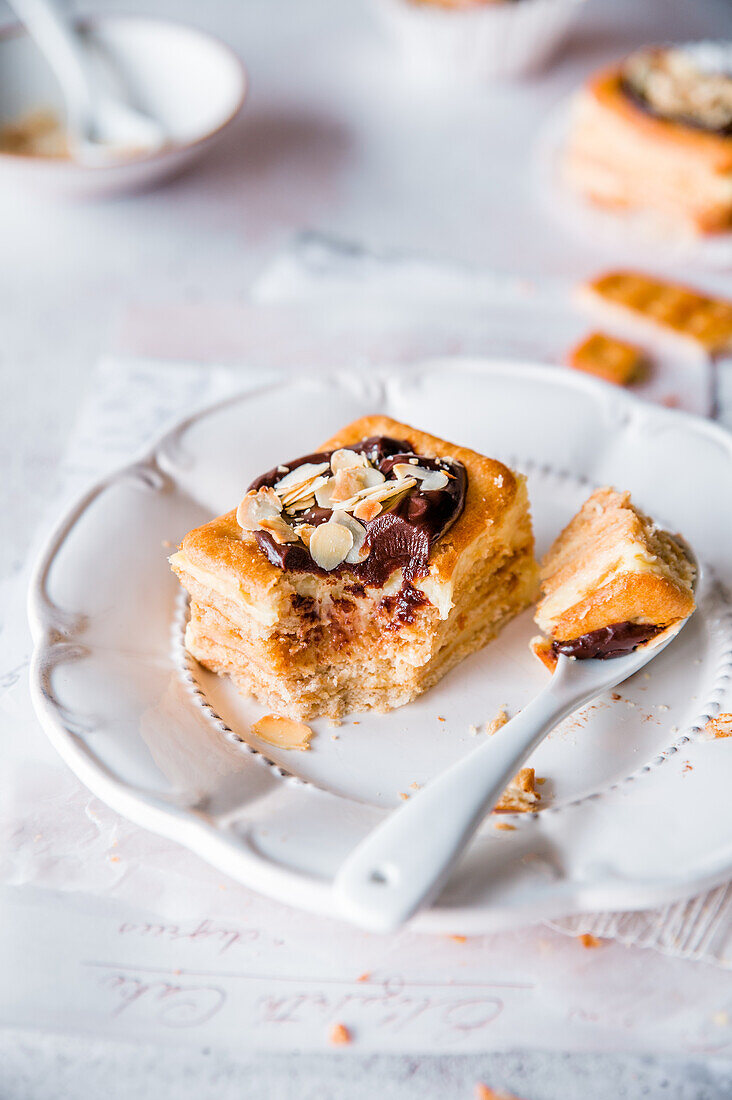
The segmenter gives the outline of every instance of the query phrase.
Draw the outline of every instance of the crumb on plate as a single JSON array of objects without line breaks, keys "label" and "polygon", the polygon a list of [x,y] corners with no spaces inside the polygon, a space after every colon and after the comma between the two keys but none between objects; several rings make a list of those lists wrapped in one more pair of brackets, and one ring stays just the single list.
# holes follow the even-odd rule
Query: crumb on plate
[{"label": "crumb on plate", "polygon": [[732,737],[732,713],[721,713],[715,718],[710,718],[705,725],[705,732],[716,738],[721,738]]},{"label": "crumb on plate", "polygon": [[515,813],[530,812],[536,809],[536,805],[540,800],[540,795],[536,790],[534,768],[525,768],[521,769],[508,786],[494,808],[494,812],[511,812]]},{"label": "crumb on plate", "polygon": [[503,705],[498,711],[494,718],[485,724],[485,731],[487,735],[491,736],[508,723],[508,717],[507,708]]}]

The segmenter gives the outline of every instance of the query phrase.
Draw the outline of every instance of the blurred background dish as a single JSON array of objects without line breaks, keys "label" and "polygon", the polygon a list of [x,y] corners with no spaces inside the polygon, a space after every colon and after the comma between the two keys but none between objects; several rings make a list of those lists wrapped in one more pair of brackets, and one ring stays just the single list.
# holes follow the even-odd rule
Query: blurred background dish
[{"label": "blurred background dish", "polygon": [[87,23],[85,37],[98,62],[110,68],[128,89],[137,106],[161,122],[171,141],[157,152],[92,166],[76,162],[69,155],[64,125],[65,109],[61,90],[41,53],[24,30],[14,26],[0,34],[0,182],[26,187],[39,187],[63,196],[94,197],[123,192],[149,185],[182,170],[207,150],[239,112],[246,94],[247,78],[241,61],[225,44],[199,30],[177,23],[137,16],[115,16],[98,17]]},{"label": "blurred background dish", "polygon": [[557,48],[585,0],[376,0],[378,11],[401,49],[408,75],[422,81],[442,81],[448,83],[478,83],[517,78],[541,67]]},{"label": "blurred background dish", "polygon": [[598,250],[606,257],[623,258],[623,262],[644,266],[650,262],[673,265],[691,265],[702,270],[723,272],[732,268],[732,231],[701,234],[688,221],[678,218],[674,220],[657,208],[602,204],[568,184],[565,171],[566,154],[572,126],[576,97],[571,96],[559,102],[547,116],[536,137],[531,162],[532,187],[539,206],[554,225],[560,226],[578,245]]},{"label": "blurred background dish", "polygon": [[713,234],[732,230],[732,43],[709,42],[640,48],[620,63],[595,73],[576,96],[562,166],[565,184],[598,205],[609,209],[649,211],[667,221],[671,232],[683,229],[700,234]]}]

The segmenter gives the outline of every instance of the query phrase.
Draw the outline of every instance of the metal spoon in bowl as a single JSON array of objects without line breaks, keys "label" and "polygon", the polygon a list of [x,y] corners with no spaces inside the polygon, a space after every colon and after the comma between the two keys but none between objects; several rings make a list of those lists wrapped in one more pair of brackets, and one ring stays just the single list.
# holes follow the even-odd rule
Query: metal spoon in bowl
[{"label": "metal spoon in bowl", "polygon": [[[689,618],[677,622],[626,656],[609,659],[575,659],[560,654],[551,681],[523,710],[476,749],[448,769],[392,814],[355,848],[339,870],[333,885],[339,913],[365,929],[383,932],[392,931],[433,900],[444,885],[455,862],[521,765],[559,722],[602,692],[628,679],[662,651],[677,636]],[[687,546],[687,554],[696,567],[695,589],[699,581],[699,568]]]},{"label": "metal spoon in bowl", "polygon": [[169,143],[169,138],[161,124],[104,87],[95,72],[83,37],[61,6],[59,0],[9,0],[11,6],[44,56],[59,82],[66,104],[69,144],[74,160],[92,166],[103,165],[133,156],[149,156]]}]

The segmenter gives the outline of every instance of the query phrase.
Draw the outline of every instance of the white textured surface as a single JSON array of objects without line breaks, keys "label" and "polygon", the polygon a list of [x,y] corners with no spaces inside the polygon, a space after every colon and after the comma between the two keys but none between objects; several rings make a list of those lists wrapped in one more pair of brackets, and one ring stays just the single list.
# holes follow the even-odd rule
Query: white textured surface
[{"label": "white textured surface", "polygon": [[212,1097],[223,1100],[372,1100],[376,1095],[384,1100],[473,1100],[476,1081],[534,1100],[635,1100],[722,1100],[732,1092],[732,1069],[726,1061],[706,1058],[689,1060],[638,1056],[572,1055],[519,1052],[465,1056],[426,1057],[375,1055],[302,1055],[276,1059],[269,1055],[242,1055],[205,1048],[163,1050],[153,1045],[98,1042],[91,1045],[84,1039],[12,1031],[0,1036],[0,1094],[9,1100],[85,1100],[103,1095],[107,1100],[152,1100]]},{"label": "white textured surface", "polygon": [[[220,303],[240,306],[255,273],[294,229],[313,225],[382,247],[406,248],[524,274],[574,277],[607,262],[609,255],[565,236],[531,200],[526,164],[527,149],[548,107],[567,94],[582,73],[626,48],[658,37],[709,37],[724,30],[729,18],[726,0],[591,3],[555,70],[520,87],[449,101],[442,96],[429,99],[405,89],[362,4],[344,4],[338,0],[256,0],[240,5],[214,0],[203,9],[195,0],[160,0],[155,10],[195,22],[229,40],[245,57],[253,79],[252,100],[231,141],[196,171],[162,191],[106,205],[61,208],[22,195],[3,194],[0,216],[4,253],[11,258],[0,275],[2,404],[0,450],[2,468],[3,566],[19,566],[54,479],[54,471],[94,361],[111,345],[129,306],[138,304],[159,318],[146,334],[169,345],[173,334],[160,324],[183,303],[200,322],[186,337],[199,354],[221,339],[217,320]],[[0,1090],[5,1098],[113,1096],[234,1095],[293,1098],[359,1096],[354,1074],[326,1056],[288,1061],[150,1049],[10,1035],[0,1049]],[[530,1100],[643,1095],[716,1100],[730,1091],[729,1071],[709,1061],[653,1065],[640,1060],[500,1056],[489,1061],[371,1059],[358,1063],[367,1085],[359,1095],[469,1096],[473,1082],[489,1064],[493,1083],[511,1087]],[[721,377],[720,393],[732,396],[729,371]],[[668,268],[669,273],[690,280],[693,272]],[[710,287],[726,285],[717,277],[705,281]]]}]

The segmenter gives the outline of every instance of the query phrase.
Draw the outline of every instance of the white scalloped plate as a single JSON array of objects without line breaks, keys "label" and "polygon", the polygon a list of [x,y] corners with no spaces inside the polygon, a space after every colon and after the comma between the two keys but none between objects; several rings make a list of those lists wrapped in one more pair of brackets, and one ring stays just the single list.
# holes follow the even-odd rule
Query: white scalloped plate
[{"label": "white scalloped plate", "polygon": [[332,916],[331,878],[348,851],[415,782],[421,784],[476,743],[468,728],[491,719],[502,703],[513,713],[540,688],[546,674],[526,649],[533,627],[527,612],[484,651],[470,658],[418,702],[386,716],[356,714],[337,729],[318,721],[310,753],[278,752],[256,742],[248,730],[261,709],[188,659],[180,643],[185,606],[165,557],[188,529],[231,506],[254,475],[317,444],[354,417],[380,411],[503,459],[527,471],[539,551],[544,549],[594,485],[610,483],[631,489],[638,504],[688,537],[707,569],[698,611],[675,643],[613,698],[607,694],[557,729],[531,760],[545,782],[539,814],[501,816],[514,830],[498,830],[487,820],[434,908],[415,919],[416,928],[471,933],[583,910],[649,907],[732,877],[732,740],[708,740],[701,730],[708,715],[732,709],[732,619],[718,582],[732,587],[732,438],[713,424],[646,404],[584,377],[535,365],[452,359],[395,370],[293,380],[228,401],[179,424],[139,461],[106,479],[80,502],[48,540],[31,587],[30,612],[36,647],[31,678],[36,708],[53,744],[84,783],[121,814],[186,846],[241,882],[291,904]]},{"label": "white scalloped plate", "polygon": [[540,201],[549,214],[567,231],[622,258],[625,263],[647,264],[650,257],[670,263],[688,263],[712,270],[729,270],[732,266],[732,231],[710,235],[700,235],[676,226],[648,211],[615,210],[599,206],[571,189],[562,178],[561,161],[568,137],[573,96],[558,103],[540,129],[533,151],[532,164],[535,190]]}]

